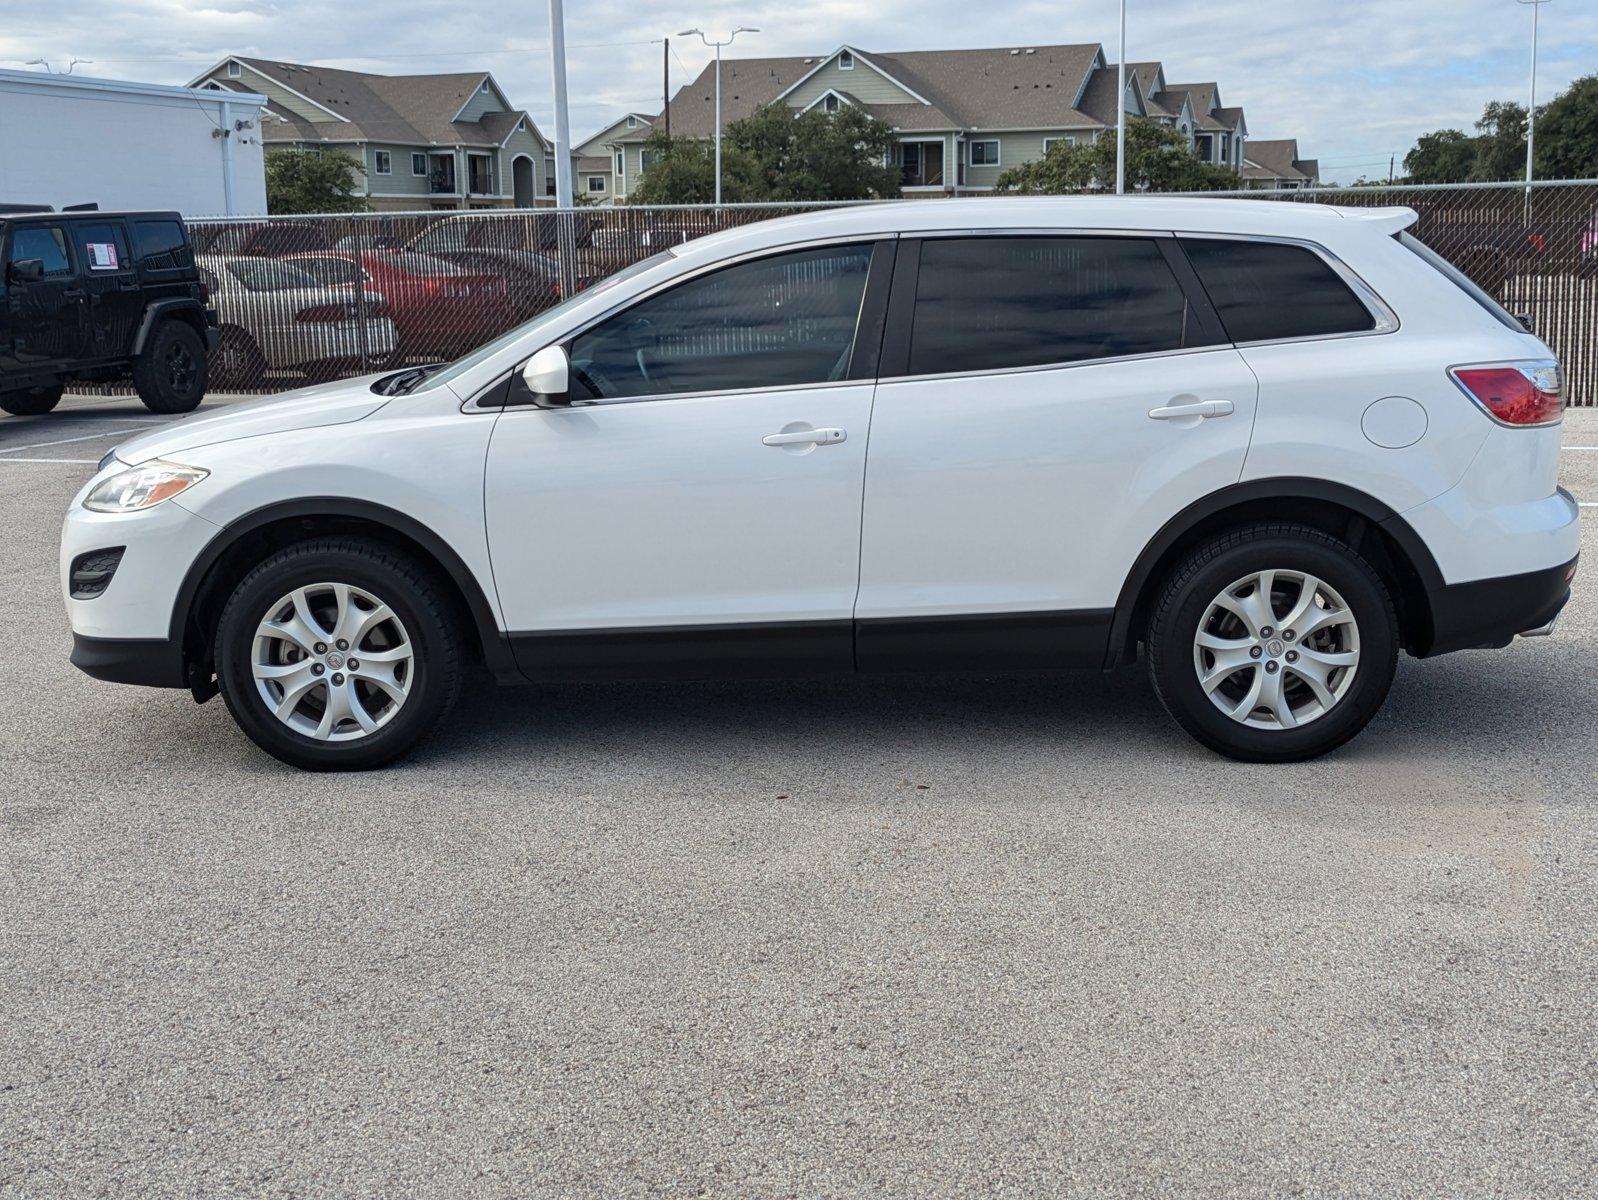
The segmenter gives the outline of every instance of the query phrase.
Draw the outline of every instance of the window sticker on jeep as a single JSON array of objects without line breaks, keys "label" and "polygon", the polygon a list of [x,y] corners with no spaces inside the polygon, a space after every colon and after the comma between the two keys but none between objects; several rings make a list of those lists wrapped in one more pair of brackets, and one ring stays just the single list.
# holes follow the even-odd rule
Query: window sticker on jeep
[{"label": "window sticker on jeep", "polygon": [[115,243],[105,242],[91,242],[86,245],[88,263],[91,270],[119,270],[119,261]]}]

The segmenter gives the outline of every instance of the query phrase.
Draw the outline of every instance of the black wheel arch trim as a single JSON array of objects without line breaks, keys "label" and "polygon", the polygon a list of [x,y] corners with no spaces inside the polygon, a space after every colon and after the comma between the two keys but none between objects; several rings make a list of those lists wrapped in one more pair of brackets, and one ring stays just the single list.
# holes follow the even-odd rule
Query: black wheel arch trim
[{"label": "black wheel arch trim", "polygon": [[1116,603],[1104,668],[1110,669],[1131,657],[1132,623],[1158,564],[1187,534],[1204,521],[1232,507],[1255,501],[1274,499],[1312,500],[1335,504],[1372,522],[1393,539],[1419,577],[1427,598],[1429,623],[1446,583],[1429,548],[1409,524],[1387,504],[1355,488],[1324,480],[1302,477],[1273,477],[1231,484],[1197,500],[1169,519],[1146,545],[1126,577]]},{"label": "black wheel arch trim", "polygon": [[214,335],[209,327],[206,310],[198,300],[191,298],[175,297],[154,301],[146,307],[134,339],[131,354],[136,356],[142,353],[148,341],[161,321],[171,317],[176,317],[191,325],[209,347]]},{"label": "black wheel arch trim", "polygon": [[500,629],[492,605],[475,575],[449,544],[429,527],[401,512],[373,502],[341,497],[309,497],[269,504],[245,514],[220,529],[191,564],[178,591],[170,620],[169,637],[177,646],[184,646],[201,590],[214,566],[240,539],[265,526],[288,520],[322,517],[341,517],[367,521],[390,528],[422,548],[445,572],[464,599],[482,649],[485,664],[501,682],[522,682],[507,636]]}]

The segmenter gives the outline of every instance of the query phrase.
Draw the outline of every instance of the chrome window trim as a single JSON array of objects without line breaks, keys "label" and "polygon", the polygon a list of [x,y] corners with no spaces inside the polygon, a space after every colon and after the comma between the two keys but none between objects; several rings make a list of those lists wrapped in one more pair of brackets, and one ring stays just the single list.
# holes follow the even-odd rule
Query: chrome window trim
[{"label": "chrome window trim", "polygon": [[1235,350],[1235,346],[1227,341],[1202,346],[1184,347],[1135,354],[1075,359],[1022,366],[965,371],[886,376],[879,377],[876,381],[878,388],[903,383],[950,379],[968,379],[1069,370],[1106,365],[1119,365],[1165,358]]}]

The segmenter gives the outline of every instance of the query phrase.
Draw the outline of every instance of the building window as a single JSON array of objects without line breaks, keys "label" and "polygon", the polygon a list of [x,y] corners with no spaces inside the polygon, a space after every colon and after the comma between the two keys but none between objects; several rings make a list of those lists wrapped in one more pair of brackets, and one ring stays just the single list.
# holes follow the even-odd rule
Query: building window
[{"label": "building window", "polygon": [[379,175],[391,175],[391,152],[377,149],[374,153],[374,163],[375,173]]},{"label": "building window", "polygon": [[602,193],[606,191],[606,181],[604,175],[591,175],[587,177],[587,189],[589,193]]},{"label": "building window", "polygon": [[839,107],[839,100],[836,94],[829,93],[823,98],[822,105],[823,110],[827,112],[836,112]]},{"label": "building window", "polygon": [[480,94],[486,95],[490,94],[491,90],[489,81],[486,78],[481,84],[479,90]]},{"label": "building window", "polygon": [[647,150],[641,150],[640,154],[641,172],[646,172],[658,160],[658,152]]},{"label": "building window", "polygon": [[971,166],[996,166],[1000,164],[1000,143],[996,138],[987,140],[974,140],[969,143],[970,154],[969,161]]},{"label": "building window", "polygon": [[854,60],[851,52],[846,50],[841,52],[838,58],[838,68],[841,70],[850,70],[854,69]]},{"label": "building window", "polygon": [[1075,136],[1065,136],[1061,137],[1044,138],[1043,145],[1044,154],[1047,155],[1049,151],[1054,145],[1059,144],[1069,147],[1073,147],[1077,144],[1077,140]]},{"label": "building window", "polygon": [[426,176],[428,173],[427,157],[425,153],[412,153],[411,158],[411,166],[413,176]]},{"label": "building window", "polygon": [[625,173],[625,159],[624,152],[616,152],[614,156],[614,167],[615,173],[618,179],[624,177]]},{"label": "building window", "polygon": [[241,68],[239,63],[230,60],[227,65],[227,77],[235,79],[241,77]]},{"label": "building window", "polygon": [[628,129],[634,129],[637,125],[637,119],[633,116],[629,115],[626,119]]},{"label": "building window", "polygon": [[1230,134],[1223,134],[1221,137],[1221,157],[1222,161],[1229,162],[1231,158]]}]

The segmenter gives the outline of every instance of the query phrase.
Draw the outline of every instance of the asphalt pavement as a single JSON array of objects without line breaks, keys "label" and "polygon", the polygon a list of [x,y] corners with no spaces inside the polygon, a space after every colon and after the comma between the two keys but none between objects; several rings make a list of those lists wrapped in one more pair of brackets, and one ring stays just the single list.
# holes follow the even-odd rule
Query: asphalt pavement
[{"label": "asphalt pavement", "polygon": [[[61,513],[104,450],[155,419],[127,400],[72,399],[49,419],[0,419],[1,602],[8,626],[0,688],[0,1196],[64,1196],[1579,1196],[1598,1180],[1598,591],[1589,568],[1552,639],[1402,663],[1388,705],[1361,737],[1326,760],[1291,766],[1240,766],[1208,755],[1168,722],[1140,674],[469,690],[448,731],[402,767],[359,776],[300,775],[257,752],[214,701],[98,683],[71,669],[54,559]],[[1583,501],[1598,502],[1598,411],[1567,420],[1564,477]],[[1598,564],[1591,516],[1584,558]]]}]

